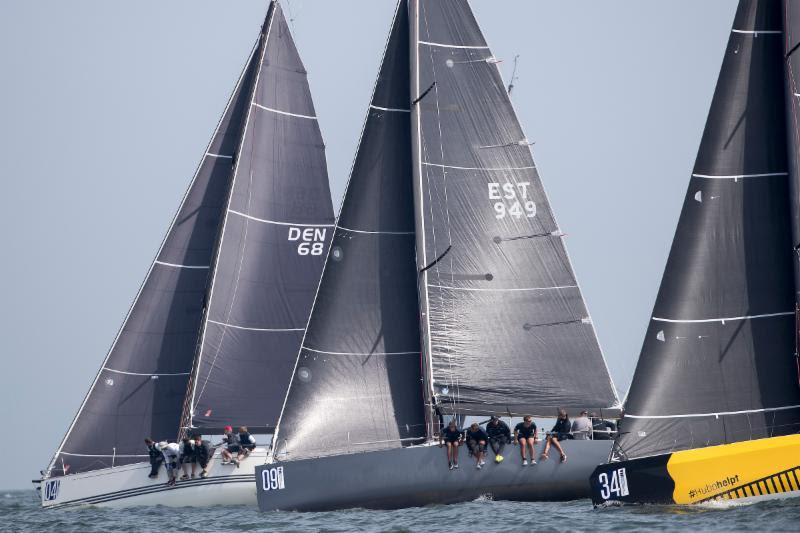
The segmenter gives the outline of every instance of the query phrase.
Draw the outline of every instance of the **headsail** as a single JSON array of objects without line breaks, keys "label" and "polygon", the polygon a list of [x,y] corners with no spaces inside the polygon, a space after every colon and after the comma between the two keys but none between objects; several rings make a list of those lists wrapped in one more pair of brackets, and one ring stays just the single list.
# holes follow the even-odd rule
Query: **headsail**
[{"label": "headsail", "polygon": [[700,148],[653,313],[626,404],[619,446],[629,458],[797,432],[800,427],[800,392],[796,378],[794,338],[795,313],[787,171],[781,2],[770,0],[743,0],[738,8]]},{"label": "headsail", "polygon": [[249,426],[251,430],[270,431],[276,424],[287,389],[329,243],[334,220],[323,143],[305,72],[279,3],[273,2],[263,30],[255,87],[247,96],[246,120],[234,174],[230,199],[223,226],[192,391],[192,426],[200,428],[221,428],[228,424]]},{"label": "headsail", "polygon": [[48,469],[49,476],[81,472],[142,461],[142,439],[147,436],[159,439],[176,438],[178,431],[186,389],[195,354],[217,237],[230,186],[233,156],[238,146],[249,94],[257,69],[257,52],[254,48],[172,224],[133,304],[82,405]]},{"label": "headsail", "polygon": [[417,265],[421,272],[420,293],[426,352],[432,364],[428,378],[441,411],[480,414],[499,412],[553,414],[557,407],[613,408],[619,403],[559,230],[532,158],[528,140],[523,133],[492,54],[466,0],[411,0],[412,99],[419,100],[412,113],[415,200],[417,208]]},{"label": "headsail", "polygon": [[302,348],[276,436],[276,456],[283,460],[391,448],[417,442],[425,436],[420,369],[419,323],[414,258],[414,220],[411,165],[408,65],[408,22],[406,2],[402,0],[397,11],[338,222]]}]

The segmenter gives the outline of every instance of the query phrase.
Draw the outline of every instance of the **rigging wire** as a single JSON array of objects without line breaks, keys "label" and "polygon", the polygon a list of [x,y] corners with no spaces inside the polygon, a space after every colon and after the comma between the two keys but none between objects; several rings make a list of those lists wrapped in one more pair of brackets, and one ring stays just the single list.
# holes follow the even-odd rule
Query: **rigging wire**
[{"label": "rigging wire", "polygon": [[520,56],[518,53],[514,58],[514,65],[509,85],[507,89],[507,94],[508,92],[509,98],[512,94],[513,90],[515,87],[515,83],[519,78],[517,74],[518,67],[518,63]]}]

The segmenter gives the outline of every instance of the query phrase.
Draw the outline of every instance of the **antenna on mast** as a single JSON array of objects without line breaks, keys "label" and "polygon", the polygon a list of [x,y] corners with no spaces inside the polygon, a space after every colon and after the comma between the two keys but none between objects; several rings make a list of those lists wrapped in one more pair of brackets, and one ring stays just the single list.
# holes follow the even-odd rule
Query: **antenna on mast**
[{"label": "antenna on mast", "polygon": [[520,56],[518,53],[514,58],[514,65],[509,85],[507,91],[510,97],[515,86],[515,82],[518,80],[517,71],[518,65],[518,61]]}]

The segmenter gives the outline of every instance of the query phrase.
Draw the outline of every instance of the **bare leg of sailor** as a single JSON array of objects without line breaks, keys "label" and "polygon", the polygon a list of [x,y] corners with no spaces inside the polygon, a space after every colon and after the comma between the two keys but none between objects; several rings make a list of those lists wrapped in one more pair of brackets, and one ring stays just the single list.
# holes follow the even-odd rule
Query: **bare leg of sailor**
[{"label": "bare leg of sailor", "polygon": [[521,458],[523,462],[523,465],[526,464],[526,455],[527,443],[527,439],[521,436],[518,440]]},{"label": "bare leg of sailor", "polygon": [[531,464],[537,464],[536,461],[536,456],[535,447],[536,441],[534,438],[530,438],[526,440],[530,450],[530,451]]},{"label": "bare leg of sailor", "polygon": [[553,436],[551,436],[549,440],[548,445],[552,442],[552,444],[559,452],[561,456],[561,462],[565,462],[567,458],[567,457],[561,446],[557,437]]}]

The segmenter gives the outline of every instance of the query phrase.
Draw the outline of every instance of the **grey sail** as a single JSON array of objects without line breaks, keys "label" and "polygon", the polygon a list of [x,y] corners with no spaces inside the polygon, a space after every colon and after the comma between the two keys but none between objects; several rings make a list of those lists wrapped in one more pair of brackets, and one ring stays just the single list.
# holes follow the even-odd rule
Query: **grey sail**
[{"label": "grey sail", "polygon": [[276,458],[289,460],[400,447],[424,439],[425,434],[420,367],[420,339],[414,251],[414,215],[412,186],[408,76],[408,23],[406,1],[401,1],[396,15],[329,254],[276,436]]},{"label": "grey sail", "polygon": [[466,0],[411,0],[411,34],[412,98],[418,101],[412,113],[415,200],[417,208],[417,268],[423,272],[420,281],[422,324],[429,370],[429,391],[441,412],[482,414],[499,413],[552,415],[558,407],[599,409],[617,407],[619,403],[558,226],[533,161],[528,141],[522,131],[493,56]]},{"label": "grey sail", "polygon": [[[783,13],[785,72],[786,87],[785,94],[789,181],[792,240],[795,252],[793,259],[795,286],[795,302],[800,304],[800,86],[798,82],[800,78],[800,25],[800,4],[795,0],[783,0]],[[800,382],[800,358],[798,358],[798,379]]]},{"label": "grey sail", "polygon": [[253,431],[272,431],[284,400],[329,243],[334,219],[323,143],[304,68],[293,41],[280,5],[273,1],[263,30],[255,86],[247,95],[246,118],[221,237],[192,389],[190,426],[207,429],[246,425]]},{"label": "grey sail", "polygon": [[770,0],[742,0],[737,12],[707,122],[662,281],[626,405],[618,445],[628,458],[632,458],[798,432],[800,428],[800,402],[795,357],[795,312],[789,192],[784,93],[784,48],[782,30],[782,3]]},{"label": "grey sail", "polygon": [[142,440],[146,435],[158,439],[174,439],[178,434],[186,389],[195,354],[217,237],[230,187],[233,155],[238,145],[251,86],[257,71],[254,58],[258,51],[254,49],[159,251],[115,340],[81,407],[51,463],[48,472],[50,476],[81,472],[142,461]]}]

